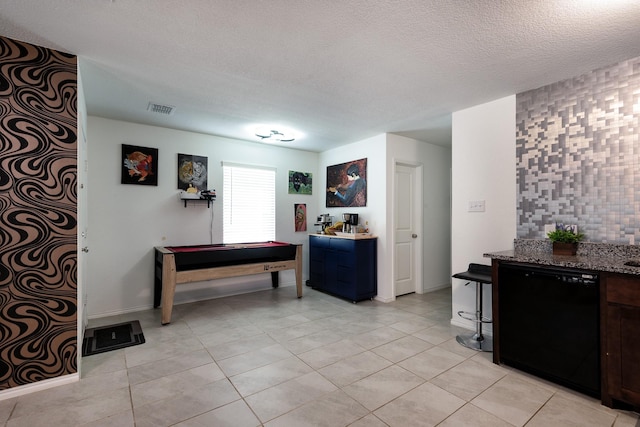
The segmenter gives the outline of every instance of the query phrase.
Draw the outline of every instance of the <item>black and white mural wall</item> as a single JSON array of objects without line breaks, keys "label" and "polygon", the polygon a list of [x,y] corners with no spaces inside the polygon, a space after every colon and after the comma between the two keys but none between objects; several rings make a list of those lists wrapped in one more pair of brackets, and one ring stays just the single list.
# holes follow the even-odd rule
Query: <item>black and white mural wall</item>
[{"label": "black and white mural wall", "polygon": [[588,241],[615,243],[640,243],[640,125],[640,58],[635,58],[533,90],[516,95],[516,137],[518,238],[545,238],[544,225],[559,222],[578,225]]}]

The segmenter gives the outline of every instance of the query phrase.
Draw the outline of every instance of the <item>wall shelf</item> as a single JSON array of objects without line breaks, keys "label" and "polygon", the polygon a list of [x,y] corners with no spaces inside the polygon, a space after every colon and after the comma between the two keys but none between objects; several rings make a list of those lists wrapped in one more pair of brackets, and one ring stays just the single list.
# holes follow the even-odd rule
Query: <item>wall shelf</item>
[{"label": "wall shelf", "polygon": [[211,204],[212,203],[214,199],[212,198],[202,198],[196,199],[186,198],[182,198],[180,199],[184,202],[184,206],[186,209],[188,202],[206,202],[207,204],[207,208],[210,208]]}]

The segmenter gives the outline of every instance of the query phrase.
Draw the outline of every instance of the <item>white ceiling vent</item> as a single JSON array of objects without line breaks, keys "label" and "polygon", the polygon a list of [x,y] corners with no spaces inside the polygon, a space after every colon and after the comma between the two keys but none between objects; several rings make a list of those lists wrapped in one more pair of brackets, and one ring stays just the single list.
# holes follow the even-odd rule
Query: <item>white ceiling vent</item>
[{"label": "white ceiling vent", "polygon": [[147,110],[151,112],[166,115],[171,115],[175,112],[175,107],[173,106],[149,102]]}]

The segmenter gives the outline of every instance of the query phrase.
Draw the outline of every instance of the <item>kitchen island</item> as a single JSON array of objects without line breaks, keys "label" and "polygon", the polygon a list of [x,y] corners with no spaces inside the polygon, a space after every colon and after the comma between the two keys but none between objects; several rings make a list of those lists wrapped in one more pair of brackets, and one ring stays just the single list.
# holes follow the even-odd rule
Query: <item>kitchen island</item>
[{"label": "kitchen island", "polygon": [[577,254],[573,256],[557,255],[552,254],[551,242],[547,240],[538,240],[516,239],[513,249],[497,252],[485,253],[484,256],[493,260],[524,263],[546,266],[582,269],[587,270],[625,274],[640,276],[640,266],[624,265],[629,262],[640,261],[640,245],[604,244],[584,242],[579,244]]},{"label": "kitchen island", "polygon": [[[505,272],[512,268],[528,268],[534,271],[567,271],[579,274],[575,277],[591,277],[599,280],[594,300],[598,310],[594,326],[588,334],[597,335],[590,337],[598,344],[599,356],[595,370],[599,366],[600,385],[598,392],[603,404],[610,407],[627,407],[640,408],[640,314],[640,247],[632,245],[581,243],[576,256],[560,256],[551,254],[551,242],[544,240],[516,239],[512,250],[483,254],[492,260],[492,301],[494,353],[493,358],[495,364],[505,363],[501,350],[512,345],[515,340],[511,337],[508,343],[501,342],[501,313],[519,311],[521,316],[530,316],[534,319],[541,313],[528,311],[533,307],[553,310],[557,302],[550,300],[548,306],[531,304],[528,300],[515,301],[506,297],[514,287],[523,286],[524,280],[516,280]],[[572,325],[563,329],[563,324],[557,324],[558,328],[539,334],[534,334],[529,338],[539,343],[541,353],[551,348],[549,343],[560,340],[560,336],[566,332],[570,338],[584,333],[589,327]],[[584,369],[578,355],[568,353],[556,356],[562,362],[565,357],[567,369]],[[571,319],[575,313],[558,313],[557,319]],[[501,309],[501,294],[509,304],[509,310]],[[581,305],[576,305],[576,310],[582,310]],[[519,303],[521,307],[512,307]]]}]

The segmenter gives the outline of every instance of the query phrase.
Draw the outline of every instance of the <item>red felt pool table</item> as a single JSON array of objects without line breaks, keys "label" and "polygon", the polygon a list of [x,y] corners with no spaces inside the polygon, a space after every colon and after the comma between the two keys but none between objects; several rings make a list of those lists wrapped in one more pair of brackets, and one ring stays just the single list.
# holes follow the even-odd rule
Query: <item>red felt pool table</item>
[{"label": "red felt pool table", "polygon": [[170,324],[176,285],[178,284],[262,273],[271,273],[273,287],[278,287],[278,271],[290,269],[295,269],[296,285],[298,298],[302,297],[302,245],[273,241],[267,242],[163,247],[155,247],[155,270],[154,307],[158,307],[162,301],[162,324]]}]

